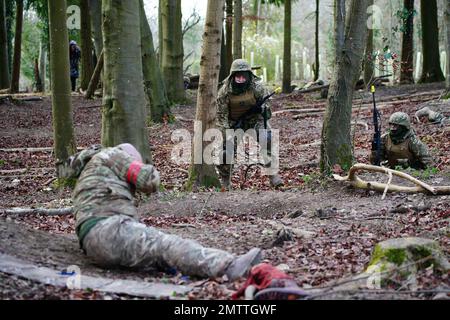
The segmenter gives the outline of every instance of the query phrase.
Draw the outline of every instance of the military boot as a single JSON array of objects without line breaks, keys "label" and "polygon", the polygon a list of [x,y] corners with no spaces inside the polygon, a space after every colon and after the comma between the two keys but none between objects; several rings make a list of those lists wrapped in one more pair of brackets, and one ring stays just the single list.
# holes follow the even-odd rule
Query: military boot
[{"label": "military boot", "polygon": [[253,248],[245,254],[237,257],[230,264],[225,271],[225,273],[231,282],[243,276],[246,276],[252,267],[260,262],[262,258],[262,253],[261,249],[257,248]]},{"label": "military boot", "polygon": [[280,187],[284,185],[284,181],[283,180],[280,176],[281,175],[276,174],[275,175],[271,175],[269,176],[270,184],[271,186],[276,188]]}]

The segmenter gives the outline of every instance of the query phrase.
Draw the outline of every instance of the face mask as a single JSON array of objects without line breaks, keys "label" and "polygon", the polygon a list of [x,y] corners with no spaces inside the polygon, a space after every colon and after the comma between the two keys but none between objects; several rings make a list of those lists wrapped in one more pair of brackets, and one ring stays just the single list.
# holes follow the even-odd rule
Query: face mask
[{"label": "face mask", "polygon": [[401,141],[405,136],[409,130],[405,127],[403,126],[399,126],[394,130],[395,129],[390,129],[390,135],[394,143],[397,142],[401,142]]},{"label": "face mask", "polygon": [[245,91],[249,87],[250,83],[250,76],[248,72],[237,72],[233,77],[232,84],[233,92],[237,93],[241,93]]}]

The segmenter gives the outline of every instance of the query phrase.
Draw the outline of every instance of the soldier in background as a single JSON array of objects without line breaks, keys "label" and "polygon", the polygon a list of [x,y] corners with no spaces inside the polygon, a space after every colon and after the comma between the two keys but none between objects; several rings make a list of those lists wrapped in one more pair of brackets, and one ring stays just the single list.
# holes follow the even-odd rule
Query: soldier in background
[{"label": "soldier in background", "polygon": [[[249,129],[255,129],[258,135],[257,139],[268,143],[262,143],[262,148],[266,148],[267,157],[271,157],[270,126],[268,123],[267,137],[259,137],[259,129],[264,129],[264,120],[263,115],[267,108],[268,119],[271,117],[270,106],[266,103],[259,108],[256,103],[269,94],[253,73],[249,64],[244,59],[237,59],[232,63],[229,76],[223,82],[223,84],[218,93],[217,104],[217,120],[216,125],[218,129],[222,131],[223,137],[226,137],[226,130],[234,127],[239,120],[251,111],[250,115],[243,119],[241,128],[244,132]],[[217,166],[223,187],[230,190],[233,164],[225,163]],[[281,177],[277,174],[269,175],[270,184],[274,187],[280,187],[284,183]],[[266,160],[265,167],[271,167],[270,160]]]},{"label": "soldier in background", "polygon": [[232,281],[246,274],[251,267],[261,259],[261,250],[256,248],[239,257],[225,251],[204,247],[192,240],[187,240],[177,236],[167,234],[138,222],[138,213],[133,201],[135,190],[149,194],[158,190],[160,179],[158,171],[151,165],[143,164],[140,153],[130,144],[123,144],[112,148],[92,147],[82,151],[69,159],[70,167],[73,171],[73,176],[79,177],[73,194],[74,212],[76,220],[76,231],[81,247],[87,256],[102,266],[146,267],[175,268],[184,274],[203,277],[215,277],[225,275]]},{"label": "soldier in background", "polygon": [[[410,118],[406,113],[401,112],[397,112],[392,114],[389,120],[389,132],[385,134],[381,137],[381,146],[380,157],[381,161],[385,161],[390,168],[395,168],[396,166],[409,167],[417,169],[425,169],[433,165],[433,161],[430,155],[427,147],[416,135],[414,131],[411,127]],[[373,150],[370,157],[371,163],[375,163],[376,154],[376,150]]]},{"label": "soldier in background", "polygon": [[81,58],[81,51],[77,44],[74,40],[71,40],[69,44],[70,69],[71,87],[72,91],[76,91],[76,80],[79,76],[79,62]]}]

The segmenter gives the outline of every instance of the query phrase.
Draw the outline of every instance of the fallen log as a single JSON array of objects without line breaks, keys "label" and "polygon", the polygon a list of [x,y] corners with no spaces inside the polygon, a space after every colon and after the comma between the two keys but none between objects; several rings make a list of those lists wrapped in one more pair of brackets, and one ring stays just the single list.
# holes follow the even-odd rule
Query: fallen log
[{"label": "fallen log", "polygon": [[[314,109],[289,109],[289,112],[294,112],[299,113],[292,118],[295,120],[311,116],[324,115],[326,108],[318,108]],[[428,98],[417,100],[412,100],[408,99],[404,100],[395,101],[377,106],[378,110],[381,110],[387,108],[394,107],[398,104],[405,103],[411,103],[416,102],[433,100],[437,97],[428,97]],[[354,107],[352,107],[352,112],[358,111],[365,111],[370,109],[374,106],[368,102],[367,104],[359,105],[354,104]],[[274,112],[273,115],[277,115],[277,112]],[[278,113],[283,113],[282,111]]]},{"label": "fallen log", "polygon": [[67,207],[65,208],[48,209],[46,208],[18,208],[4,209],[0,209],[0,213],[4,213],[8,215],[27,215],[29,214],[40,215],[55,216],[68,215],[72,214],[73,210],[73,207]]},{"label": "fallen log", "polygon": [[[421,193],[436,195],[450,195],[450,186],[431,186],[405,173],[395,170],[383,167],[358,163],[353,166],[350,170],[348,176],[344,177],[335,174],[333,177],[336,181],[349,182],[352,187],[360,189],[372,190],[384,193],[387,192]],[[411,187],[398,185],[387,183],[381,183],[374,181],[367,182],[357,176],[357,171],[365,171],[383,173],[390,175],[391,174],[404,179],[415,184],[417,186]]]},{"label": "fallen log", "polygon": [[[4,148],[0,148],[0,152],[32,152],[30,153],[37,152],[51,152],[55,149],[52,147],[29,147],[31,148],[26,147],[24,148],[8,148],[10,149]],[[80,151],[84,149],[86,149],[82,147],[77,147],[77,150]]]}]

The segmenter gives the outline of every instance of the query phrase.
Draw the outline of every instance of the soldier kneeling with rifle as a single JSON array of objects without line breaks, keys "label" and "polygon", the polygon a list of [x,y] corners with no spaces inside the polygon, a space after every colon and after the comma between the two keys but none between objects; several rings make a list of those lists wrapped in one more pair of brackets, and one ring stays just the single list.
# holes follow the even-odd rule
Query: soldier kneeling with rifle
[{"label": "soldier kneeling with rifle", "polygon": [[[244,59],[237,59],[232,64],[229,76],[223,82],[223,84],[219,91],[217,101],[217,126],[220,131],[225,139],[227,129],[241,129],[245,131],[249,129],[255,129],[257,133],[257,138],[258,142],[262,141],[263,154],[267,155],[267,159],[271,157],[271,135],[270,126],[267,121],[271,116],[270,108],[266,102],[273,94],[268,94],[266,90],[253,73],[249,64]],[[225,162],[217,166],[223,187],[227,189],[231,188],[232,163]],[[283,185],[283,179],[277,174],[269,175],[270,182],[273,187],[279,187]],[[268,168],[271,166],[270,160],[266,160],[264,166]],[[265,133],[266,137],[261,137],[261,132]],[[223,152],[230,152],[230,149]]]},{"label": "soldier kneeling with rifle", "polygon": [[371,163],[377,165],[383,164],[383,162],[387,162],[387,164],[391,169],[397,166],[410,167],[417,169],[425,169],[433,165],[433,161],[430,155],[427,147],[416,135],[411,125],[409,116],[405,113],[401,112],[396,112],[389,118],[389,132],[385,134],[377,141],[376,134],[372,146],[372,151],[370,159]]}]

